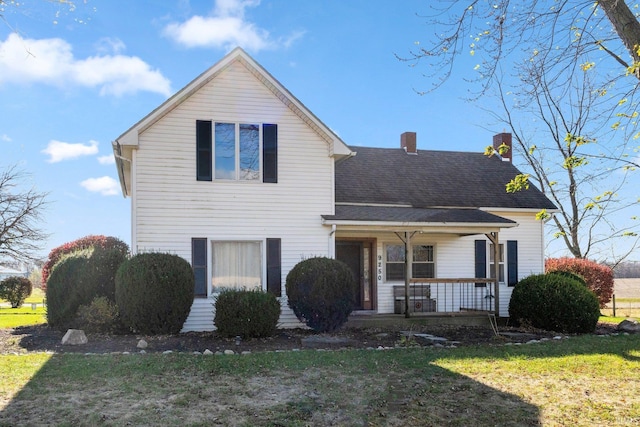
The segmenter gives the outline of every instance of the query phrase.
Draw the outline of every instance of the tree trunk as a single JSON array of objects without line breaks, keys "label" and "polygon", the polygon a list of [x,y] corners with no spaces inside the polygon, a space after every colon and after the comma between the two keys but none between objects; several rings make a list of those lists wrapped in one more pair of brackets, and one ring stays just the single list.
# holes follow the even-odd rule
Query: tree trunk
[{"label": "tree trunk", "polygon": [[640,24],[629,8],[624,0],[600,0],[599,5],[605,13],[619,37],[622,41],[633,59],[634,65],[634,75],[640,80],[640,69],[637,65],[640,61],[640,56],[637,51],[640,46]]}]

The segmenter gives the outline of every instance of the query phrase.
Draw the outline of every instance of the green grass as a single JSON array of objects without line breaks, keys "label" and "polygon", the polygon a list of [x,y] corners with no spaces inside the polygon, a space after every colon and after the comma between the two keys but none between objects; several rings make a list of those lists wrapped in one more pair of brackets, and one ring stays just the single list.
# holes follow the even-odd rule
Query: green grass
[{"label": "green grass", "polygon": [[[14,328],[20,326],[27,326],[46,323],[46,310],[43,304],[45,297],[44,292],[37,287],[26,300],[22,307],[14,309],[5,301],[0,298],[0,329]],[[31,304],[36,304],[36,308],[34,311]]]},{"label": "green grass", "polygon": [[[616,298],[616,302],[617,304],[620,303],[640,303],[640,298]],[[610,302],[609,305],[612,305],[612,302]]]},{"label": "green grass", "polygon": [[512,425],[631,426],[640,423],[640,340],[635,335],[610,337],[584,336],[530,345],[461,347],[456,349],[400,349],[385,351],[366,350],[260,353],[244,356],[207,356],[186,354],[104,355],[99,356],[34,354],[0,356],[0,425],[26,424],[81,425],[231,425],[246,426],[367,425],[371,426]]},{"label": "green grass", "polygon": [[31,307],[23,307],[15,309],[3,306],[0,309],[0,329],[14,328],[20,326],[26,326],[46,323],[46,311],[42,306],[38,306],[34,311]]},{"label": "green grass", "polygon": [[612,324],[616,324],[616,325],[625,320],[635,320],[637,319],[630,317],[620,316],[612,317],[614,316],[601,315],[599,318],[599,322],[607,323]]}]

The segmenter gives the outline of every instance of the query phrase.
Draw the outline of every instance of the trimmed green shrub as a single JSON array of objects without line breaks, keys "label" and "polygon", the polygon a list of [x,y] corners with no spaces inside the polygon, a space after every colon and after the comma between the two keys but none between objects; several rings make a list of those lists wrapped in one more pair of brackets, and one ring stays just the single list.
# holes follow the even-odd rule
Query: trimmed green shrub
[{"label": "trimmed green shrub", "polygon": [[[64,255],[54,267],[48,281],[46,292],[48,303],[48,321],[51,326],[65,328],[75,316],[79,307],[83,305],[89,305],[97,297],[105,297],[115,303],[115,276],[119,267],[126,259],[126,254],[116,248],[108,248],[94,247]],[[65,266],[58,274],[54,274],[64,263],[70,263],[71,267]],[[76,261],[68,261],[73,258]]]},{"label": "trimmed green shrub", "polygon": [[215,303],[215,313],[214,322],[218,334],[227,337],[240,336],[244,338],[257,338],[271,336],[275,334],[281,311],[280,303],[273,294],[258,290],[246,290],[228,289],[222,291],[218,296]]},{"label": "trimmed green shrub", "polygon": [[51,250],[47,260],[43,266],[41,275],[42,287],[46,288],[49,277],[56,263],[61,260],[64,256],[75,252],[94,248],[109,249],[113,249],[120,252],[126,257],[129,252],[129,248],[127,244],[121,240],[114,237],[109,237],[101,235],[89,235],[71,242],[66,243]]},{"label": "trimmed green shrub", "polygon": [[509,314],[511,319],[520,324],[546,330],[568,333],[589,333],[594,331],[600,315],[598,300],[595,294],[584,286],[584,284],[570,277],[560,274],[542,274],[529,276],[517,283],[513,290],[509,306]]},{"label": "trimmed green shrub", "polygon": [[17,276],[13,276],[7,278],[0,282],[0,299],[3,299],[11,303],[11,308],[17,308],[21,307],[25,300],[32,293],[32,285],[31,281],[24,277]]},{"label": "trimmed green shrub", "polygon": [[190,311],[194,296],[194,288],[195,280],[193,271],[189,263],[179,256],[165,253],[142,253],[135,256],[123,263],[118,270],[116,277],[116,301],[121,318],[124,325],[134,331],[146,334],[174,334],[180,331]]},{"label": "trimmed green shrub", "polygon": [[553,271],[546,273],[549,274],[558,275],[564,277],[572,279],[577,281],[587,287],[587,283],[583,277],[575,273],[569,271],[565,271],[557,270],[558,271]]},{"label": "trimmed green shrub", "polygon": [[550,258],[545,261],[545,270],[547,273],[559,271],[571,272],[583,277],[589,289],[595,293],[598,299],[600,308],[604,308],[612,298],[614,287],[614,277],[613,270],[608,266],[600,264],[590,260],[577,258]]},{"label": "trimmed green shrub", "polygon": [[288,274],[286,280],[286,289],[289,307],[293,310],[298,319],[314,330],[320,332],[334,331],[345,323],[354,306],[354,297],[356,289],[356,284],[348,265],[338,260],[320,257],[305,259],[297,264]]},{"label": "trimmed green shrub", "polygon": [[75,316],[80,305],[88,302],[84,296],[80,292],[83,288],[78,285],[82,278],[88,262],[88,252],[86,251],[64,257],[57,263],[48,280],[48,285],[46,289],[47,309],[47,321],[50,326],[56,328],[63,328],[71,322]]},{"label": "trimmed green shrub", "polygon": [[80,328],[89,332],[103,332],[101,333],[113,332],[118,329],[119,320],[117,307],[115,303],[107,297],[101,296],[93,299],[89,305],[82,305],[78,308],[77,315],[77,321]]}]

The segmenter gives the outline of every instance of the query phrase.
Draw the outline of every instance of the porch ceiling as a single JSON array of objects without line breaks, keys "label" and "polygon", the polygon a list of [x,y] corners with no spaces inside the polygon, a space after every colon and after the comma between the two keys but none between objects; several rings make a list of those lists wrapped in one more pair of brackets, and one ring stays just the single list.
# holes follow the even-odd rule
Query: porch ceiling
[{"label": "porch ceiling", "polygon": [[515,221],[505,218],[477,209],[453,208],[421,208],[394,206],[337,205],[335,215],[322,215],[323,223],[329,225],[336,225],[338,230],[359,230],[402,231],[411,230],[435,233],[442,233],[467,235],[498,231],[503,228],[512,228],[518,225]]}]

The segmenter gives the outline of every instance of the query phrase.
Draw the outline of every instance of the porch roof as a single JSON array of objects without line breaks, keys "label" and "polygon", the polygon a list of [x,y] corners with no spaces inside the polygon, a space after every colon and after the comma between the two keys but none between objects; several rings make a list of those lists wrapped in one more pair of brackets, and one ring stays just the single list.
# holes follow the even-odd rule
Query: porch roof
[{"label": "porch roof", "polygon": [[479,209],[453,208],[421,208],[394,206],[336,205],[334,215],[322,215],[323,223],[331,225],[355,226],[433,228],[441,228],[443,232],[452,232],[459,233],[468,228],[484,228],[491,229],[510,228],[518,225],[515,221],[495,215]]}]

